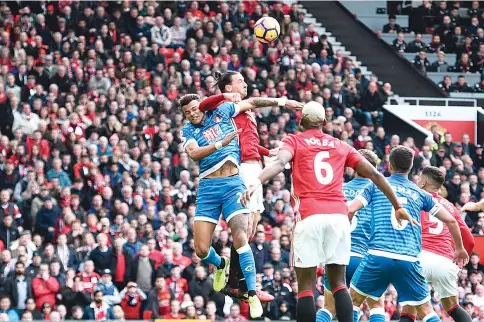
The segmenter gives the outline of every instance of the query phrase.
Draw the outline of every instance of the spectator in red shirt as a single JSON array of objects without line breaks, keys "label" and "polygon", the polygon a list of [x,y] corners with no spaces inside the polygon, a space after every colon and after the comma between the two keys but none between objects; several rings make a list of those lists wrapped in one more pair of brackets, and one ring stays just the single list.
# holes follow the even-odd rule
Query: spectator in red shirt
[{"label": "spectator in red shirt", "polygon": [[247,321],[247,319],[243,316],[241,314],[239,305],[234,303],[234,304],[231,305],[230,310],[230,315],[224,320],[227,322],[238,322]]},{"label": "spectator in red shirt", "polygon": [[149,254],[149,258],[154,261],[155,265],[155,270],[157,270],[159,266],[163,263],[164,259],[163,253],[160,251],[156,249],[156,239],[154,238],[149,238],[147,242],[148,247],[150,252]]},{"label": "spectator in red shirt", "polygon": [[181,273],[182,269],[180,266],[174,266],[171,270],[170,274],[171,276],[167,279],[167,283],[170,288],[174,293],[175,294],[175,298],[181,301],[183,299],[183,295],[187,292],[188,292],[188,283],[186,279],[181,277]]},{"label": "spectator in red shirt", "polygon": [[150,292],[148,298],[148,309],[152,311],[152,317],[156,319],[157,318],[161,318],[166,315],[170,313],[170,303],[175,297],[173,292],[168,286],[164,277],[160,276],[155,279],[155,286]]},{"label": "spectator in red shirt", "polygon": [[89,260],[84,263],[83,272],[82,272],[78,274],[81,278],[83,285],[84,290],[89,292],[92,294],[100,279],[100,275],[94,271],[95,267],[93,261]]},{"label": "spectator in red shirt", "polygon": [[131,276],[132,259],[128,251],[124,249],[124,240],[118,237],[114,241],[114,245],[112,255],[111,265],[110,269],[113,273],[113,282],[116,286],[120,290],[124,289]]},{"label": "spectator in red shirt", "polygon": [[49,264],[41,264],[39,270],[39,275],[32,280],[32,289],[34,298],[36,302],[36,308],[41,310],[43,303],[49,303],[53,307],[56,303],[56,295],[60,288],[59,283],[56,278],[50,276],[49,271]]},{"label": "spectator in red shirt", "polygon": [[137,320],[141,320],[141,312],[142,302],[147,299],[146,294],[139,288],[137,284],[133,282],[129,282],[126,288],[120,292],[120,296],[122,299],[120,305],[123,309],[126,319]]},{"label": "spectator in red shirt", "polygon": [[33,133],[32,137],[28,136],[26,139],[27,150],[27,154],[32,154],[32,147],[34,146],[38,146],[40,150],[40,154],[44,160],[48,159],[50,155],[50,149],[49,142],[45,139],[42,138],[42,133],[38,130]]},{"label": "spectator in red shirt", "polygon": [[173,246],[173,262],[174,264],[179,266],[183,269],[191,265],[191,259],[188,257],[183,255],[183,248],[181,244],[176,242]]},{"label": "spectator in red shirt", "polygon": [[184,319],[185,315],[181,313],[180,314],[181,305],[180,307],[180,302],[177,300],[173,300],[171,303],[171,308],[170,313],[164,316],[164,319],[173,320],[180,320]]}]

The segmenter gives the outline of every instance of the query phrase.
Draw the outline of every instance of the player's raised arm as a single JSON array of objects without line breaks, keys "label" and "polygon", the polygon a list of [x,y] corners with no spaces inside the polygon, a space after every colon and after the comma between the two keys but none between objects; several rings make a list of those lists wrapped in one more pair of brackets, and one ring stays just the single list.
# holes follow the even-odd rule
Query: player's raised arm
[{"label": "player's raised arm", "polygon": [[286,150],[280,150],[277,155],[275,162],[268,167],[264,168],[258,178],[259,182],[253,185],[249,186],[245,193],[242,195],[241,200],[242,204],[245,206],[250,202],[250,198],[252,194],[256,189],[257,187],[271,179],[284,170],[286,165],[293,157],[292,153]]},{"label": "player's raised arm", "polygon": [[230,133],[222,140],[210,145],[201,147],[194,141],[188,141],[185,145],[185,150],[191,159],[195,161],[198,161],[208,156],[216,151],[221,149],[226,146],[238,135],[238,131],[233,131],[235,132]]},{"label": "player's raised arm", "polygon": [[216,108],[222,103],[226,101],[237,103],[241,101],[241,95],[238,93],[222,93],[224,94],[214,95],[204,99],[205,100],[201,101],[199,107],[200,111],[204,112],[212,110]]},{"label": "player's raised arm", "polygon": [[484,199],[478,202],[469,202],[464,205],[461,209],[461,211],[465,212],[466,211],[475,212],[484,210]]},{"label": "player's raised arm", "polygon": [[464,247],[460,229],[459,225],[456,219],[443,207],[438,207],[435,213],[429,215],[433,215],[445,224],[448,228],[451,234],[454,241],[455,247],[455,253],[454,258],[458,266],[462,268],[465,264],[466,265],[469,259],[468,253]]},{"label": "player's raised arm", "polygon": [[303,105],[302,103],[293,100],[289,100],[286,98],[280,98],[260,97],[248,98],[250,99],[239,101],[238,105],[240,112],[241,112],[255,108],[270,107],[278,106],[282,107],[286,107],[286,108],[295,110],[302,109]]}]

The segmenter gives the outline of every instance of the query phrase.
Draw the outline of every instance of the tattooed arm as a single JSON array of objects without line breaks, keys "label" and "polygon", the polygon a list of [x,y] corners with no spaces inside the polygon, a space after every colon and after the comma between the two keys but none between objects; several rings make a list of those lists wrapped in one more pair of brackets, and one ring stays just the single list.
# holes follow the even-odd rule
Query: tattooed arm
[{"label": "tattooed arm", "polygon": [[303,107],[302,103],[292,100],[288,100],[285,98],[279,98],[259,97],[255,97],[239,102],[238,105],[241,112],[254,108],[270,107],[277,106],[283,106],[290,109],[300,109]]}]

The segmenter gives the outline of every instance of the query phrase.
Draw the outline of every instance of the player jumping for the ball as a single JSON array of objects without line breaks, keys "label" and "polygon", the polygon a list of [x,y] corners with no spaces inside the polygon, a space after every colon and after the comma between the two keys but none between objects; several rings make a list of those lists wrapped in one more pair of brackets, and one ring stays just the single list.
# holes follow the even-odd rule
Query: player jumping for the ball
[{"label": "player jumping for the ball", "polygon": [[[221,291],[225,286],[225,280],[226,270],[230,262],[228,258],[220,257],[211,246],[212,236],[221,213],[229,225],[233,238],[233,243],[239,256],[240,267],[247,283],[248,291],[248,301],[251,317],[256,318],[261,316],[263,312],[262,306],[256,294],[256,278],[254,256],[248,243],[247,230],[250,211],[240,203],[240,198],[245,189],[245,185],[239,175],[240,149],[236,139],[238,132],[232,119],[239,113],[256,107],[267,106],[267,100],[250,99],[242,101],[237,104],[226,102],[215,110],[203,113],[199,110],[200,96],[193,94],[189,94],[182,97],[180,101],[183,112],[189,121],[182,129],[182,138],[183,146],[191,159],[199,162],[200,170],[200,181],[197,198],[197,208],[194,221],[194,241],[196,254],[205,263],[214,265],[217,269],[215,273],[213,286],[215,291]],[[272,99],[276,106],[281,99]]]},{"label": "player jumping for the ball", "polygon": [[243,205],[248,205],[252,194],[261,184],[266,182],[285,169],[287,163],[291,162],[293,189],[293,205],[296,216],[292,248],[291,264],[295,266],[299,290],[297,308],[297,322],[315,321],[316,315],[313,291],[316,281],[316,268],[321,263],[326,265],[329,282],[335,299],[336,313],[340,322],[353,322],[351,299],[347,290],[345,278],[345,268],[350,259],[350,226],[348,218],[348,211],[342,190],[344,167],[352,167],[361,175],[370,179],[387,194],[396,210],[397,219],[410,219],[407,213],[402,207],[387,181],[375,168],[352,147],[329,135],[323,133],[322,127],[325,123],[325,111],[322,105],[316,102],[310,102],[303,107],[301,125],[305,131],[286,137],[274,163],[261,172],[258,183],[250,186],[241,198]]},{"label": "player jumping for the ball", "polygon": [[[422,266],[424,275],[429,283],[431,283],[436,293],[440,296],[442,304],[446,312],[457,322],[470,322],[473,320],[466,311],[459,305],[457,285],[459,267],[454,262],[454,248],[452,236],[447,226],[435,217],[426,212],[421,212],[422,236],[422,251],[420,255],[420,262]],[[445,180],[443,173],[436,167],[430,166],[424,168],[417,183],[418,186],[431,194],[433,198],[453,216],[458,223],[462,237],[464,247],[469,255],[471,254],[475,243],[471,232],[463,220],[458,210],[448,201],[439,195],[438,193]],[[412,322],[416,320],[416,310],[410,306],[404,306],[401,316],[400,321]]]},{"label": "player jumping for the ball", "polygon": [[[238,114],[234,119],[237,128],[243,130],[239,135],[239,142],[241,153],[240,175],[246,186],[253,184],[262,170],[261,165],[261,155],[274,156],[279,149],[269,150],[259,145],[260,141],[257,129],[257,123],[254,115],[252,111],[248,110]],[[237,72],[229,71],[222,74],[217,72],[215,75],[219,89],[224,94],[215,95],[205,99],[201,102],[199,107],[202,112],[209,111],[215,109],[227,100],[230,101],[243,99],[247,94],[247,86],[242,75]],[[240,269],[239,261],[239,257],[234,247],[231,247],[231,261],[228,284],[223,291],[225,294],[243,299],[247,298],[247,287],[243,273]],[[247,234],[250,238],[255,234],[257,225],[260,219],[260,215],[264,210],[264,200],[262,186],[252,196],[249,208],[251,212]],[[292,100],[268,98],[258,98],[254,100],[259,107],[269,107],[279,105],[291,109],[298,109],[302,108],[302,104]],[[257,295],[262,302],[269,302],[275,298],[271,295],[262,291],[258,291]],[[239,97],[235,98],[236,93]]]},{"label": "player jumping for the ball", "polygon": [[[414,306],[418,314],[425,322],[440,322],[430,303],[429,291],[418,257],[421,250],[421,228],[408,222],[399,223],[396,215],[387,199],[375,185],[370,184],[352,201],[348,202],[350,215],[364,207],[370,207],[372,215],[372,231],[367,254],[362,261],[354,275],[351,282],[351,295],[353,299],[354,311],[354,322],[358,321],[360,306],[366,300],[370,303],[378,301],[385,291],[390,283],[394,286],[398,293],[400,304]],[[459,227],[455,218],[435,202],[430,194],[421,189],[408,179],[408,175],[413,166],[414,152],[405,146],[395,146],[390,153],[390,168],[391,175],[388,179],[400,202],[411,216],[411,223],[420,223],[420,210],[427,211],[430,215],[436,217],[447,225],[455,243],[456,247],[454,259],[465,264],[468,260],[468,256],[463,246]],[[386,317],[382,314],[377,314],[372,320],[384,322]]]}]

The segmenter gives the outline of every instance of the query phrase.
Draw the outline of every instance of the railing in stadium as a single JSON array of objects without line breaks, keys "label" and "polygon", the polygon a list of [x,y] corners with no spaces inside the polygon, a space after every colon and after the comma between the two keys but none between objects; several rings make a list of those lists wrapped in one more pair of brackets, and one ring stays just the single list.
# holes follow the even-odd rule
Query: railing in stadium
[{"label": "railing in stadium", "polygon": [[391,105],[402,105],[409,104],[407,105],[428,106],[450,106],[473,107],[477,107],[477,99],[455,98],[433,98],[429,97],[425,98],[419,97],[402,97],[395,95],[388,98],[386,104]]}]

